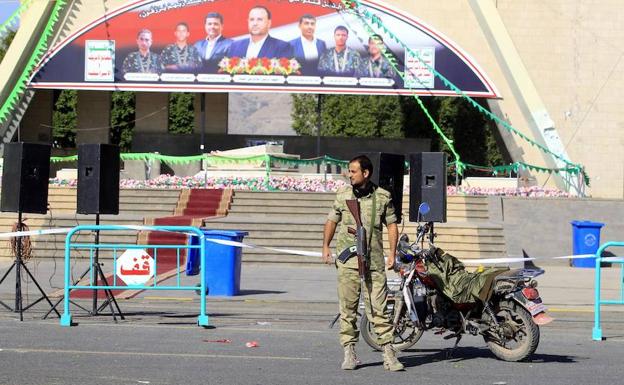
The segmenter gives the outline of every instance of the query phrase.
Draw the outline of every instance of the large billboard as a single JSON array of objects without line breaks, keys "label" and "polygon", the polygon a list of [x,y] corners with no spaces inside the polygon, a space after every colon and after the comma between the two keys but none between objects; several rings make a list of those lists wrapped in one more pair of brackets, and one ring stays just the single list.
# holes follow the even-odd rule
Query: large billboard
[{"label": "large billboard", "polygon": [[[376,15],[401,43],[390,37],[378,26],[366,26],[357,15],[346,11],[339,0],[260,0],[253,2],[242,0],[144,0],[131,2],[82,28],[49,51],[42,60],[29,85],[34,88],[57,88],[154,91],[227,92],[277,92],[387,94],[455,95],[412,52],[417,52],[424,61],[469,95],[480,97],[499,97],[496,89],[472,58],[445,37],[414,17],[399,11],[379,1],[364,1],[363,6]],[[394,57],[396,65],[391,65],[383,51]]]}]

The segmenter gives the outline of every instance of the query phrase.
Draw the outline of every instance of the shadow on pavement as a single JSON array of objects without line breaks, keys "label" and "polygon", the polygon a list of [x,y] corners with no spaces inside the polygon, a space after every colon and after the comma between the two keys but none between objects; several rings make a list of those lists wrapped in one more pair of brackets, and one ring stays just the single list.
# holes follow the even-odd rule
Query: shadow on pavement
[{"label": "shadow on pavement", "polygon": [[[407,367],[419,366],[425,364],[442,361],[457,362],[474,359],[483,358],[488,358],[494,360],[498,360],[489,349],[485,348],[467,347],[460,347],[452,351],[449,349],[436,350],[432,349],[414,350],[409,350],[424,353],[432,353],[434,354],[411,355],[403,355],[399,357],[400,361]],[[577,362],[577,357],[572,356],[534,353],[527,362],[536,363],[573,363]]]}]

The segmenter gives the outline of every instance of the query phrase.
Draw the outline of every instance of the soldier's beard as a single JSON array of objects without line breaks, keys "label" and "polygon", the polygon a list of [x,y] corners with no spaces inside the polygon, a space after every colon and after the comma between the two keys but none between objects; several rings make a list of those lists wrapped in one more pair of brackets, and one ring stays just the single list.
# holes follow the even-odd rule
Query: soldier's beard
[{"label": "soldier's beard", "polygon": [[359,198],[367,196],[373,192],[375,188],[375,186],[372,182],[368,181],[365,181],[365,182],[359,185],[352,185],[353,191],[354,194],[356,198]]}]

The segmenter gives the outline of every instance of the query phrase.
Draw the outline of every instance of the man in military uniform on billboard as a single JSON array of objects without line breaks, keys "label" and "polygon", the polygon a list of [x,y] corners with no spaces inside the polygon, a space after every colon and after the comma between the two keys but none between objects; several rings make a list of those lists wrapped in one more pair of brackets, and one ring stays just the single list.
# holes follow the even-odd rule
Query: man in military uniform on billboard
[{"label": "man in military uniform on billboard", "polygon": [[380,35],[375,34],[370,37],[368,41],[368,47],[369,57],[361,62],[360,66],[356,71],[356,77],[385,78],[396,79],[397,75],[389,61],[383,55],[382,50],[384,47],[384,42]]},{"label": "man in military uniform on billboard", "polygon": [[[403,365],[398,361],[391,343],[393,339],[393,325],[386,312],[388,291],[385,267],[391,268],[394,264],[398,234],[397,220],[390,192],[376,186],[370,180],[374,169],[369,158],[365,156],[358,156],[351,160],[348,168],[351,185],[338,190],[336,198],[330,211],[324,229],[324,234],[322,258],[325,263],[333,263],[330,245],[339,223],[336,248],[340,255],[335,262],[338,270],[338,291],[340,310],[340,341],[344,349],[344,360],[341,367],[346,370],[356,369],[358,362],[355,352],[355,346],[359,337],[359,331],[357,327],[357,311],[360,295],[363,290],[366,313],[372,322],[378,339],[378,343],[383,349],[384,368],[393,371],[399,371],[404,369]],[[360,279],[355,251],[356,239],[349,231],[349,227],[355,228],[357,222],[347,207],[346,200],[359,200],[362,224],[368,234],[368,252],[367,260],[369,268],[363,280]],[[387,227],[390,253],[384,263],[382,236],[384,223]]]},{"label": "man in military uniform on billboard", "polygon": [[163,72],[196,72],[202,65],[202,60],[195,46],[188,44],[188,39],[190,35],[189,27],[186,23],[182,22],[177,24],[174,34],[176,39],[175,43],[166,46],[161,53],[161,63],[163,68]]},{"label": "man in military uniform on billboard", "polygon": [[152,43],[152,32],[147,29],[141,29],[137,35],[137,41],[138,51],[132,52],[124,59],[122,67],[123,73],[159,73],[160,69],[160,62],[159,55],[150,50]]}]

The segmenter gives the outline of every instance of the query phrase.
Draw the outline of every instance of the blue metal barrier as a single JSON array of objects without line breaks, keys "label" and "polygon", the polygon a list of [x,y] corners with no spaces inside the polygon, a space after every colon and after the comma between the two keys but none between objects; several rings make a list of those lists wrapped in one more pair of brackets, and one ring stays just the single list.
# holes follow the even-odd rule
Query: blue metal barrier
[{"label": "blue metal barrier", "polygon": [[[99,225],[84,225],[73,228],[66,236],[65,245],[64,311],[60,322],[61,326],[72,326],[72,320],[69,306],[70,302],[70,291],[76,289],[119,290],[179,290],[200,291],[200,313],[198,320],[198,326],[208,326],[208,317],[206,313],[206,284],[205,275],[201,273],[200,287],[194,286],[180,286],[180,272],[181,260],[180,250],[198,249],[200,256],[200,265],[203,272],[206,260],[204,233],[196,227],[182,226],[148,226],[137,228],[133,226]],[[97,285],[97,277],[93,270],[95,250],[113,250],[113,275],[117,270],[117,263],[118,251],[124,251],[129,249],[154,249],[154,270],[154,276],[151,284],[137,285],[118,285],[115,275],[111,285]],[[186,233],[191,236],[196,236],[200,239],[198,243],[186,245],[128,244],[84,243],[72,242],[71,240],[74,235],[82,231],[109,231],[134,230],[167,231],[179,233]],[[176,284],[171,286],[158,286],[158,277],[157,270],[159,249],[177,249],[177,273]],[[90,260],[90,279],[88,285],[71,284],[70,275],[70,262],[71,250],[89,250]]]},{"label": "blue metal barrier", "polygon": [[608,259],[609,263],[617,263],[621,264],[620,275],[620,300],[601,300],[601,262],[603,262],[602,254],[604,250],[610,247],[624,247],[624,242],[608,242],[600,246],[601,247],[596,251],[595,264],[595,293],[594,316],[594,325],[592,333],[592,339],[598,341],[602,340],[602,330],[600,325],[601,319],[601,305],[624,304],[624,258]]}]

